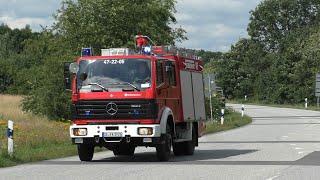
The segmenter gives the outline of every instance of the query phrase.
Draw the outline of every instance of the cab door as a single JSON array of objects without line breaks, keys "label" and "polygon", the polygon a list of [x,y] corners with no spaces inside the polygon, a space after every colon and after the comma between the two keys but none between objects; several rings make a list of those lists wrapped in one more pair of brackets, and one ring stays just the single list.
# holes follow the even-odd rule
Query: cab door
[{"label": "cab door", "polygon": [[180,102],[181,104],[180,97],[180,88],[177,82],[177,65],[175,61],[170,60],[166,60],[165,63],[165,82],[167,85],[167,89],[166,106],[170,107],[173,112],[174,116],[174,120],[177,122],[181,121],[180,114]]},{"label": "cab door", "polygon": [[165,83],[165,70],[164,68],[165,64],[165,60],[161,59],[157,59],[156,64],[156,92],[157,102],[159,106],[159,117],[161,117],[162,109],[162,108],[166,106],[166,98],[168,93],[166,81]]}]

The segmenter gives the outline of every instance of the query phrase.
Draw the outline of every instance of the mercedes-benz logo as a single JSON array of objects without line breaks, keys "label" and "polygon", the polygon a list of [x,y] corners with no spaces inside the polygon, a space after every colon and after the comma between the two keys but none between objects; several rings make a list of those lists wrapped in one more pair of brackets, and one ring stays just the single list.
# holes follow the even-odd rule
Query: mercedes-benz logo
[{"label": "mercedes-benz logo", "polygon": [[107,104],[106,108],[106,112],[111,115],[115,115],[117,113],[118,109],[117,105],[115,103],[111,102]]}]

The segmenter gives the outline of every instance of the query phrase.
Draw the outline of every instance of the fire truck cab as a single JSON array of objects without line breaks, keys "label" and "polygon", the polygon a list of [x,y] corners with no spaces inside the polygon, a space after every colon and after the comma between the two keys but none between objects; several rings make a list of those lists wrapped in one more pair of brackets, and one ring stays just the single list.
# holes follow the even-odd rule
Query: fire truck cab
[{"label": "fire truck cab", "polygon": [[136,146],[155,147],[157,156],[160,161],[168,161],[172,150],[175,155],[192,155],[198,143],[198,139],[202,134],[206,117],[203,78],[203,63],[193,52],[171,46],[154,46],[146,53],[138,53],[127,48],[121,48],[103,49],[100,56],[93,56],[90,49],[83,49],[83,55],[74,62],[65,64],[65,80],[66,84],[72,92],[72,124],[70,128],[70,135],[73,143],[77,144],[80,161],[92,161],[95,146],[105,147],[113,152],[117,156],[124,155],[133,156]]}]

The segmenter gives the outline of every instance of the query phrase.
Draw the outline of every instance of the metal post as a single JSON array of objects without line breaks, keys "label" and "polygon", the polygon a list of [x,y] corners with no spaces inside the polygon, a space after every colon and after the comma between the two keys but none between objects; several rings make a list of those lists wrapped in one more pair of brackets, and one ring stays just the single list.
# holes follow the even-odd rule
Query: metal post
[{"label": "metal post", "polygon": [[308,98],[305,98],[305,107],[307,110],[308,106]]},{"label": "metal post", "polygon": [[213,121],[213,111],[212,102],[212,98],[211,83],[211,79],[210,74],[208,74],[209,82],[209,97],[210,107],[210,111],[211,121]]},{"label": "metal post", "polygon": [[242,105],[241,110],[241,116],[244,117],[244,113],[245,107],[246,106]]},{"label": "metal post", "polygon": [[221,125],[225,124],[224,123],[224,114],[225,110],[223,109],[221,109]]},{"label": "metal post", "polygon": [[7,136],[8,138],[8,153],[11,157],[13,154],[13,144],[14,146],[13,139],[13,128],[14,122],[10,120],[8,122]]},{"label": "metal post", "polygon": [[317,108],[319,108],[319,96],[317,96]]}]

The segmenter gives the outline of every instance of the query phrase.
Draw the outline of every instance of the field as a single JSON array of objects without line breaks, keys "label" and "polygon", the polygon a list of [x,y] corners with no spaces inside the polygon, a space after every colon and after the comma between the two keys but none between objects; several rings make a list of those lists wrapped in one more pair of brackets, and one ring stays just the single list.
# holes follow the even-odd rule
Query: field
[{"label": "field", "polygon": [[[20,103],[22,99],[20,96],[0,95],[0,152],[1,150],[0,159],[0,167],[15,165],[21,163],[30,162],[61,157],[76,154],[76,147],[72,145],[68,133],[69,123],[64,122],[50,121],[47,118],[33,115],[29,113],[25,113],[21,110]],[[9,119],[14,121],[14,155],[12,158],[7,155],[7,140],[6,136],[7,120]]]}]

